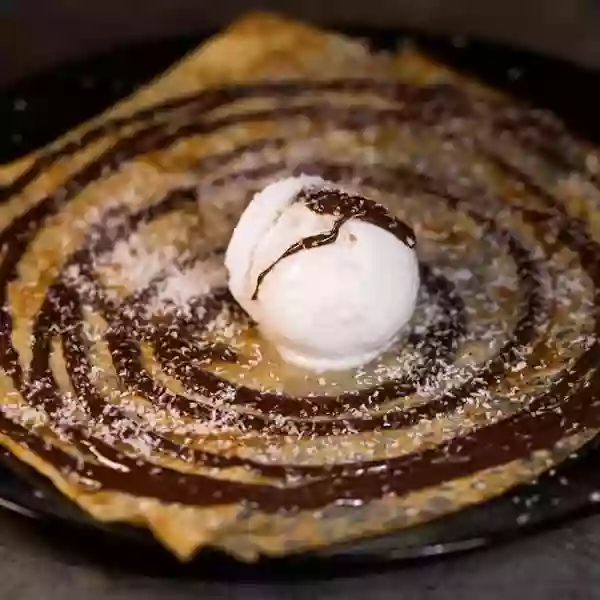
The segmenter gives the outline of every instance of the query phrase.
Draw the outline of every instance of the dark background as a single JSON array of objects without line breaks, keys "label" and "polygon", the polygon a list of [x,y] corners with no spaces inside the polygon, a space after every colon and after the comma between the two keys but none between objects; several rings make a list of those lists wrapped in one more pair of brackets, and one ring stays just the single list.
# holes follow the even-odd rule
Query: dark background
[{"label": "dark background", "polygon": [[600,66],[600,0],[254,0],[0,0],[0,85],[32,72],[62,61],[104,51],[129,41],[165,37],[217,28],[249,8],[273,9],[319,23],[364,26],[408,26],[434,31],[481,36],[532,48],[588,64]]}]

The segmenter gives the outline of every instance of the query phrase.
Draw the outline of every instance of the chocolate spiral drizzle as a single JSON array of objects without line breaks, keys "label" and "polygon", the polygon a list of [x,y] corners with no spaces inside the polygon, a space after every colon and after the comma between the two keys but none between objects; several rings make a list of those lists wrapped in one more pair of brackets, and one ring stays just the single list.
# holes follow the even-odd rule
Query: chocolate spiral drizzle
[{"label": "chocolate spiral drizzle", "polygon": [[257,299],[260,287],[265,277],[284,259],[301,251],[325,246],[335,242],[343,225],[351,219],[358,219],[375,225],[389,232],[410,248],[414,247],[416,242],[415,235],[411,228],[402,221],[390,215],[384,207],[360,195],[351,195],[336,189],[325,190],[319,189],[309,189],[300,194],[294,202],[301,202],[311,211],[318,214],[335,216],[336,220],[330,231],[318,234],[304,238],[291,246],[278,258],[258,275],[255,289],[252,296],[253,301]]},{"label": "chocolate spiral drizzle", "polygon": [[[584,220],[571,215],[558,196],[537,180],[529,169],[510,163],[498,140],[503,139],[559,174],[577,173],[588,185],[598,187],[598,177],[588,169],[583,148],[557,120],[539,111],[505,102],[475,98],[450,86],[419,87],[366,80],[263,83],[208,91],[162,104],[88,130],[81,138],[42,152],[29,169],[0,191],[2,206],[10,206],[47,170],[110,135],[119,136],[115,144],[81,166],[61,188],[22,210],[0,233],[0,361],[20,397],[18,410],[0,409],[0,431],[70,476],[106,489],[173,502],[204,506],[245,501],[265,511],[316,509],[341,500],[363,501],[420,490],[530,456],[535,450],[550,449],[567,436],[599,427],[600,408],[594,394],[598,381],[600,317],[600,249]],[[436,199],[448,214],[465,216],[513,262],[518,284],[515,324],[497,350],[460,383],[420,402],[401,403],[451,366],[469,328],[469,312],[459,286],[424,259],[422,275],[430,305],[436,305],[440,316],[421,331],[413,331],[407,343],[419,348],[421,356],[412,369],[369,386],[333,393],[301,396],[258,388],[228,379],[208,366],[243,361],[238,348],[200,339],[210,320],[222,310],[237,311],[224,288],[214,289],[197,300],[203,317],[174,314],[156,320],[145,312],[156,292],[156,280],[121,301],[112,297],[95,268],[95,257],[146,225],[198,201],[193,187],[174,188],[159,202],[135,212],[126,205],[107,210],[99,224],[89,225],[86,240],[69,257],[48,289],[32,324],[31,360],[27,363],[16,345],[9,286],[20,278],[20,263],[48,222],[88,187],[137,158],[162,151],[185,138],[208,136],[234,126],[262,122],[282,124],[298,118],[353,134],[373,126],[395,131],[407,129],[438,137],[440,147],[449,140],[462,151],[475,155],[536,201],[522,206],[496,198],[522,229],[507,229],[501,211],[491,216],[480,203],[481,196],[420,165],[322,160],[296,167],[334,181],[355,181],[382,194]],[[350,456],[342,462],[281,462],[240,454],[196,449],[172,435],[145,426],[143,435],[151,441],[152,451],[147,457],[86,429],[85,420],[65,425],[58,416],[67,399],[51,363],[53,345],[60,345],[70,386],[88,420],[112,430],[131,419],[122,403],[110,403],[95,383],[84,314],[91,310],[108,324],[104,336],[117,377],[119,391],[200,421],[210,422],[215,413],[231,415],[244,430],[271,436],[350,436],[404,431],[423,423],[462,413],[479,393],[496,390],[544,340],[540,333],[548,322],[551,302],[542,284],[543,265],[562,249],[567,249],[594,290],[589,314],[594,322],[591,341],[556,375],[547,375],[543,387],[515,410],[498,415],[443,440],[397,455],[365,460]],[[415,235],[401,220],[358,197],[315,193],[301,199],[315,212],[341,215],[331,231],[302,241],[282,256],[331,241],[347,219],[358,218],[383,226],[412,247]],[[262,138],[203,160],[196,176],[225,170],[215,189],[281,176],[289,168],[285,162],[270,161],[250,168],[230,167],[243,153],[285,148],[291,138]],[[163,465],[159,459],[164,455],[201,468],[242,468],[269,480],[252,483]],[[143,348],[149,348],[163,372],[181,384],[178,392],[167,386],[146,367]],[[250,98],[274,103],[271,108],[222,112]],[[34,407],[48,419],[44,427],[25,423],[23,407]],[[344,103],[347,94],[384,100],[386,104]],[[134,440],[137,432],[120,428],[121,440]],[[532,231],[538,247],[532,247],[523,231]],[[80,276],[74,283],[67,274],[75,266]],[[257,289],[272,266],[259,276]]]}]

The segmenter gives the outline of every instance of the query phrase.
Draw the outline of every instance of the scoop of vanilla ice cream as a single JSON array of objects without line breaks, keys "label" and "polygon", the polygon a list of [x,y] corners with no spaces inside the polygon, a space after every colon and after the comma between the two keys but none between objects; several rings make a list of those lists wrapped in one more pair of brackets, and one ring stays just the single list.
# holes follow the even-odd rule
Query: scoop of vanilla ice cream
[{"label": "scoop of vanilla ice cream", "polygon": [[[286,250],[307,237],[329,232],[340,217],[315,212],[303,203],[294,201],[306,189],[332,189],[334,185],[318,177],[301,176],[284,179],[269,185],[254,197],[242,215],[235,229],[226,252],[225,263],[229,273],[229,285],[232,295],[256,322],[263,336],[272,342],[286,361],[317,372],[355,367],[369,362],[394,342],[414,311],[419,283],[418,263],[415,251],[387,230],[357,218],[351,218],[342,224],[336,240],[326,245],[300,250],[281,259]],[[261,282],[256,293],[259,276],[270,268]]]}]

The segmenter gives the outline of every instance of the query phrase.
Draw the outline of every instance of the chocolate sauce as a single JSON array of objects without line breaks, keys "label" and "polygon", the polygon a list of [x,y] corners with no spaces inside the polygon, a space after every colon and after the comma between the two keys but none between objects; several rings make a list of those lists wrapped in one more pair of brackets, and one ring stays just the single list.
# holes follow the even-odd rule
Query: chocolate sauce
[{"label": "chocolate sauce", "polygon": [[[373,124],[435,128],[437,134],[460,143],[479,143],[457,137],[455,124],[469,122],[475,130],[486,130],[488,140],[503,133],[557,168],[575,170],[587,177],[583,153],[556,122],[529,109],[496,101],[474,100],[452,86],[412,87],[408,85],[357,80],[343,81],[264,83],[203,92],[113,120],[84,134],[81,138],[43,152],[25,172],[1,191],[0,202],[9,202],[54,163],[127,126],[131,133],[73,175],[59,193],[41,199],[0,232],[0,244],[5,250],[0,265],[0,362],[26,403],[39,407],[53,419],[65,400],[50,366],[51,343],[59,341],[72,387],[90,420],[110,424],[123,417],[122,406],[108,404],[93,382],[82,316],[84,304],[99,312],[109,324],[106,339],[121,386],[160,407],[173,407],[200,420],[222,410],[168,390],[142,367],[141,343],[149,343],[163,369],[178,379],[186,390],[214,398],[223,392],[231,405],[241,406],[239,420],[244,426],[268,435],[286,435],[286,423],[317,436],[402,428],[457,410],[477,392],[492,386],[520,361],[524,350],[536,340],[536,324],[548,318],[536,261],[511,233],[478,213],[477,199],[459,195],[429,175],[402,167],[364,166],[332,162],[313,165],[320,175],[333,181],[356,177],[390,194],[408,190],[438,197],[452,209],[469,213],[511,255],[518,272],[521,299],[518,321],[508,341],[473,377],[449,393],[419,405],[377,411],[384,402],[410,394],[445,361],[449,362],[466,329],[467,316],[459,292],[430,265],[423,265],[423,282],[442,309],[442,319],[424,333],[423,363],[407,376],[362,390],[303,398],[257,390],[225,380],[204,368],[206,361],[236,361],[235,349],[195,342],[194,332],[205,327],[206,321],[167,320],[156,324],[134,309],[152,300],[153,285],[120,305],[111,300],[94,273],[92,255],[141,226],[196,199],[189,190],[175,190],[151,209],[117,215],[122,224],[105,232],[102,225],[65,263],[78,265],[86,284],[80,288],[62,273],[49,289],[33,324],[32,359],[25,372],[12,339],[12,320],[8,300],[8,285],[18,277],[19,262],[43,226],[84,188],[139,154],[158,151],[187,136],[217,133],[220,128],[243,123],[306,118],[352,132]],[[196,464],[218,468],[243,467],[276,480],[273,484],[254,484],[180,472],[126,450],[127,435],[118,450],[73,424],[60,432],[81,454],[83,461],[42,438],[42,431],[25,428],[0,410],[0,430],[63,472],[84,477],[102,488],[192,505],[210,505],[247,501],[266,511],[319,508],[338,500],[368,500],[434,486],[530,455],[534,450],[551,448],[565,436],[600,426],[600,408],[595,392],[599,383],[600,344],[596,341],[579,357],[573,367],[517,413],[430,448],[394,458],[327,465],[268,464],[238,456],[198,451],[148,430],[155,454],[165,453]],[[338,216],[332,230],[301,241],[279,257],[335,241],[342,224],[354,217],[384,228],[411,247],[415,241],[411,229],[365,198],[315,191],[300,198],[313,212]],[[600,249],[587,233],[585,224],[569,216],[559,203],[526,175],[492,154],[486,157],[548,206],[560,221],[559,242],[575,253],[596,288],[595,334],[600,337]],[[281,106],[277,100],[315,94],[348,92],[374,94],[389,101],[389,107],[349,106],[345,108],[312,101],[299,106]],[[274,109],[212,117],[212,111],[254,96],[273,101]],[[203,160],[198,176],[226,166],[251,146],[247,146]],[[220,180],[225,186],[237,177],[247,180],[281,172],[284,165],[264,165],[253,170],[238,171]],[[220,290],[203,299],[208,317],[231,299]],[[524,209],[521,216],[543,237],[545,223]],[[252,147],[283,146],[285,139],[255,141]],[[378,412],[369,416],[356,416],[352,410],[362,406]],[[284,485],[292,476],[294,486]]]},{"label": "chocolate sauce", "polygon": [[394,217],[381,205],[371,200],[361,196],[348,194],[338,189],[308,189],[299,194],[295,202],[302,203],[310,210],[317,214],[335,216],[336,220],[329,231],[304,238],[291,246],[269,266],[258,275],[255,289],[251,300],[257,300],[260,287],[264,279],[282,260],[299,252],[328,245],[335,242],[343,225],[352,219],[357,219],[377,226],[390,233],[410,248],[415,247],[416,239],[414,233],[410,227],[400,220]]}]

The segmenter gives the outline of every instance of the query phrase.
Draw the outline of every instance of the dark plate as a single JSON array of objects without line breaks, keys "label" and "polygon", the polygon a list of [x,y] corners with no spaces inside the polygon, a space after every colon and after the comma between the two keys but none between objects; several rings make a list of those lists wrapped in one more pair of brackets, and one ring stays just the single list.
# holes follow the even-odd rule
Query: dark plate
[{"label": "dark plate", "polygon": [[[517,488],[507,495],[440,520],[392,534],[289,559],[263,562],[261,568],[273,574],[273,565],[290,567],[318,563],[320,569],[347,568],[348,563],[370,565],[391,561],[420,558],[472,549],[594,511],[600,504],[600,444],[593,443],[553,472],[545,474],[535,483]],[[0,145],[0,162],[5,162],[48,142],[83,120],[96,114],[152,77],[199,43],[200,37],[163,41],[122,49],[105,56],[74,64],[21,82],[0,94],[0,122],[5,123]],[[460,40],[436,39],[410,35],[426,50],[454,66],[475,74],[490,83],[508,89],[538,105],[554,110],[587,138],[600,142],[600,120],[596,117],[600,99],[600,74],[582,70],[560,61],[485,43]],[[144,566],[181,570],[154,541],[148,532],[127,526],[103,526],[94,521],[50,486],[46,480],[6,454],[0,467],[0,505],[42,521],[54,531],[66,535],[66,530],[86,538],[93,534],[96,548],[111,546],[111,557],[144,557]],[[248,568],[216,554],[203,552],[188,570],[206,573],[207,564],[225,566],[229,572],[248,573]],[[407,33],[353,31],[381,47],[392,48],[406,37]]]}]

